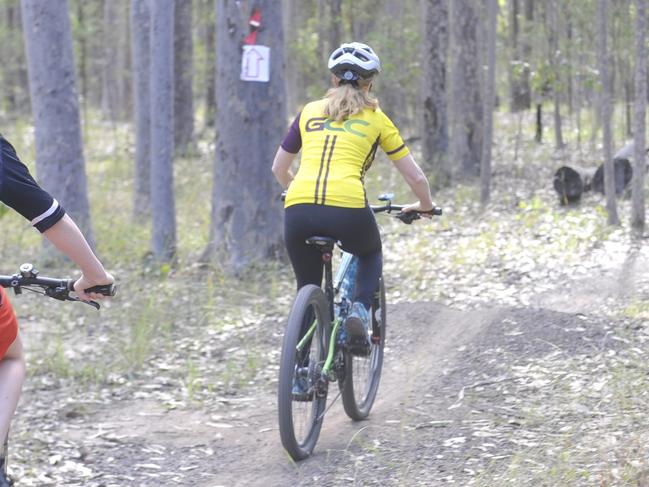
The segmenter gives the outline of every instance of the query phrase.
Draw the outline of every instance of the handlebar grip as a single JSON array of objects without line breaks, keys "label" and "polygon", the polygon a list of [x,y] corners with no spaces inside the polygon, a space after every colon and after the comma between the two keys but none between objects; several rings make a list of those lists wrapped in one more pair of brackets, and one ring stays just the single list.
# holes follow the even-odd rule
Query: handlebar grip
[{"label": "handlebar grip", "polygon": [[430,214],[434,215],[439,216],[443,214],[442,208],[440,207],[434,207],[430,212]]},{"label": "handlebar grip", "polygon": [[113,282],[112,284],[100,285],[94,286],[83,290],[87,293],[96,293],[101,294],[105,296],[114,296],[116,293],[116,286]]},{"label": "handlebar grip", "polygon": [[[116,286],[113,282],[112,284],[100,285],[95,286],[85,289],[84,292],[89,293],[98,293],[107,296],[114,296],[116,293]],[[67,281],[68,285],[67,286],[68,290],[74,291],[74,285],[76,282],[76,280],[72,279]]]}]

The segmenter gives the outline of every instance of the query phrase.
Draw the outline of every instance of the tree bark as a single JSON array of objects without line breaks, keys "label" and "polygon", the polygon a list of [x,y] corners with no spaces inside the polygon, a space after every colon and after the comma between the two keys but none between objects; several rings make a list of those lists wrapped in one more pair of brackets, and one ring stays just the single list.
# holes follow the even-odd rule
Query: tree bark
[{"label": "tree bark", "polygon": [[478,57],[477,35],[478,19],[477,5],[472,0],[456,0],[452,2],[451,15],[451,28],[453,60],[451,96],[452,106],[451,159],[458,167],[458,175],[464,179],[477,176],[479,172],[482,143],[482,100],[479,79],[480,63]]},{"label": "tree bark", "polygon": [[562,149],[564,145],[562,130],[561,105],[561,90],[562,82],[560,68],[561,63],[559,45],[559,20],[557,0],[551,0],[547,6],[548,10],[548,24],[549,58],[554,80],[552,84],[555,143],[556,149]]},{"label": "tree bark", "polygon": [[452,168],[448,154],[449,141],[448,130],[446,72],[448,45],[448,0],[422,0],[421,4],[423,24],[421,58],[421,108],[420,132],[422,139],[423,167],[432,171],[436,187],[449,185],[452,175]]},{"label": "tree bark", "polygon": [[493,116],[495,101],[495,82],[496,64],[495,55],[496,45],[498,0],[489,0],[487,15],[488,19],[487,32],[487,76],[485,86],[483,104],[483,142],[480,175],[481,181],[481,202],[484,207],[489,202],[490,196],[491,170],[491,157],[493,129]]},{"label": "tree bark", "polygon": [[645,134],[646,126],[647,77],[646,46],[646,0],[635,0],[636,7],[635,52],[635,101],[634,134],[634,157],[633,161],[634,167],[632,185],[632,207],[631,224],[636,233],[642,235],[645,225],[645,202],[644,187],[646,156],[646,138]]},{"label": "tree bark", "polygon": [[613,159],[612,161],[611,138],[611,92],[608,65],[607,34],[608,32],[608,17],[607,13],[608,5],[608,0],[598,0],[597,7],[597,47],[600,76],[600,80],[602,85],[601,100],[601,114],[603,133],[604,181],[606,200],[606,207],[608,214],[608,223],[611,225],[619,225],[619,219],[617,213]]},{"label": "tree bark", "polygon": [[129,59],[128,46],[129,38],[127,5],[124,0],[104,0],[103,5],[103,20],[102,24],[103,32],[103,61],[101,73],[102,86],[101,95],[101,106],[102,114],[113,122],[127,118],[129,93],[129,71],[128,67]]},{"label": "tree bark", "polygon": [[70,215],[74,218],[90,243],[94,246],[89,208],[79,113],[79,103],[77,93],[71,31],[67,0],[21,0],[22,15],[26,46],[29,82],[35,130],[37,172],[44,188],[53,194]]},{"label": "tree bark", "polygon": [[188,0],[179,0],[176,4],[174,36],[174,141],[176,152],[184,155],[193,152],[192,148],[194,133],[193,74],[192,8],[192,2]]},{"label": "tree bark", "polygon": [[151,51],[150,40],[151,33],[149,0],[131,0],[131,26],[133,78],[134,117],[136,137],[135,154],[135,174],[133,216],[135,221],[143,222],[150,216],[151,206],[151,178],[150,174],[151,156],[151,143],[150,62]]},{"label": "tree bark", "polygon": [[[279,199],[280,190],[270,171],[270,162],[286,129],[286,100],[283,76],[284,62],[283,56],[284,40],[281,18],[281,3],[271,0],[257,0],[250,2],[249,9],[258,8],[263,12],[265,28],[258,33],[258,43],[270,47],[270,81],[266,83],[239,80],[242,60],[240,44],[247,30],[236,3],[228,0],[216,0],[217,76],[217,132],[210,242],[203,257],[213,258],[219,250],[223,257],[221,261],[229,272],[238,274],[257,261],[277,257],[283,248],[281,235],[283,213]],[[219,107],[231,107],[226,111]]]},{"label": "tree bark", "polygon": [[174,0],[156,0],[151,3],[151,64],[150,68],[151,112],[151,170],[150,174],[152,217],[153,215],[152,246],[154,258],[160,262],[169,263],[174,260],[176,252],[176,239],[175,206],[173,180],[173,102],[173,78]]}]

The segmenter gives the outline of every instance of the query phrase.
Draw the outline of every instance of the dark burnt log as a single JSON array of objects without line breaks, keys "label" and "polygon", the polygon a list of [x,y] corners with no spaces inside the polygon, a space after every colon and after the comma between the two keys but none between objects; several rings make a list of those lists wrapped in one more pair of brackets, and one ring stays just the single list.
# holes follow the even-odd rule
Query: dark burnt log
[{"label": "dark burnt log", "polygon": [[[632,166],[629,160],[624,158],[614,158],[615,191],[617,196],[621,195],[632,179],[633,171]],[[592,190],[604,194],[604,168],[602,163],[597,169],[593,177],[592,184]]]},{"label": "dark burnt log", "polygon": [[592,168],[587,169],[579,166],[561,166],[555,173],[553,183],[554,188],[559,197],[561,204],[565,205],[578,202],[584,192],[591,190],[591,185],[596,169]]}]

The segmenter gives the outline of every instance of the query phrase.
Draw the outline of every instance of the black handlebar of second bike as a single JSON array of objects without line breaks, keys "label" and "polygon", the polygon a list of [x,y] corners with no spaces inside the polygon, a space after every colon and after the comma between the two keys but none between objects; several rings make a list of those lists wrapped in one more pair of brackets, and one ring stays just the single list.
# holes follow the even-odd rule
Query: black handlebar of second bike
[{"label": "black handlebar of second bike", "polygon": [[[54,299],[72,301],[80,301],[99,309],[100,305],[94,301],[82,301],[75,297],[70,296],[70,292],[74,290],[75,279],[65,279],[45,277],[39,276],[37,270],[30,264],[27,263],[20,266],[19,273],[10,276],[4,275],[0,275],[0,286],[7,288],[13,288],[16,294],[20,294],[23,288],[34,291],[34,287],[41,288],[44,294]],[[108,284],[95,286],[84,290],[87,293],[96,293],[108,296],[114,296],[116,292],[116,288],[115,284]]]}]

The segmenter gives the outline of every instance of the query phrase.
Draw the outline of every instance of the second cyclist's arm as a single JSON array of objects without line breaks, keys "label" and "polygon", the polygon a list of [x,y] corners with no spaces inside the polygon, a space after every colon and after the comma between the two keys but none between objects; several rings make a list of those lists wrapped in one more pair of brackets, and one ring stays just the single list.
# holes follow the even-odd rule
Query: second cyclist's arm
[{"label": "second cyclist's arm", "polygon": [[433,209],[433,202],[428,181],[425,175],[410,153],[400,159],[393,161],[395,166],[415,195],[419,200],[418,208],[413,207],[412,209],[423,211],[429,211]]}]

